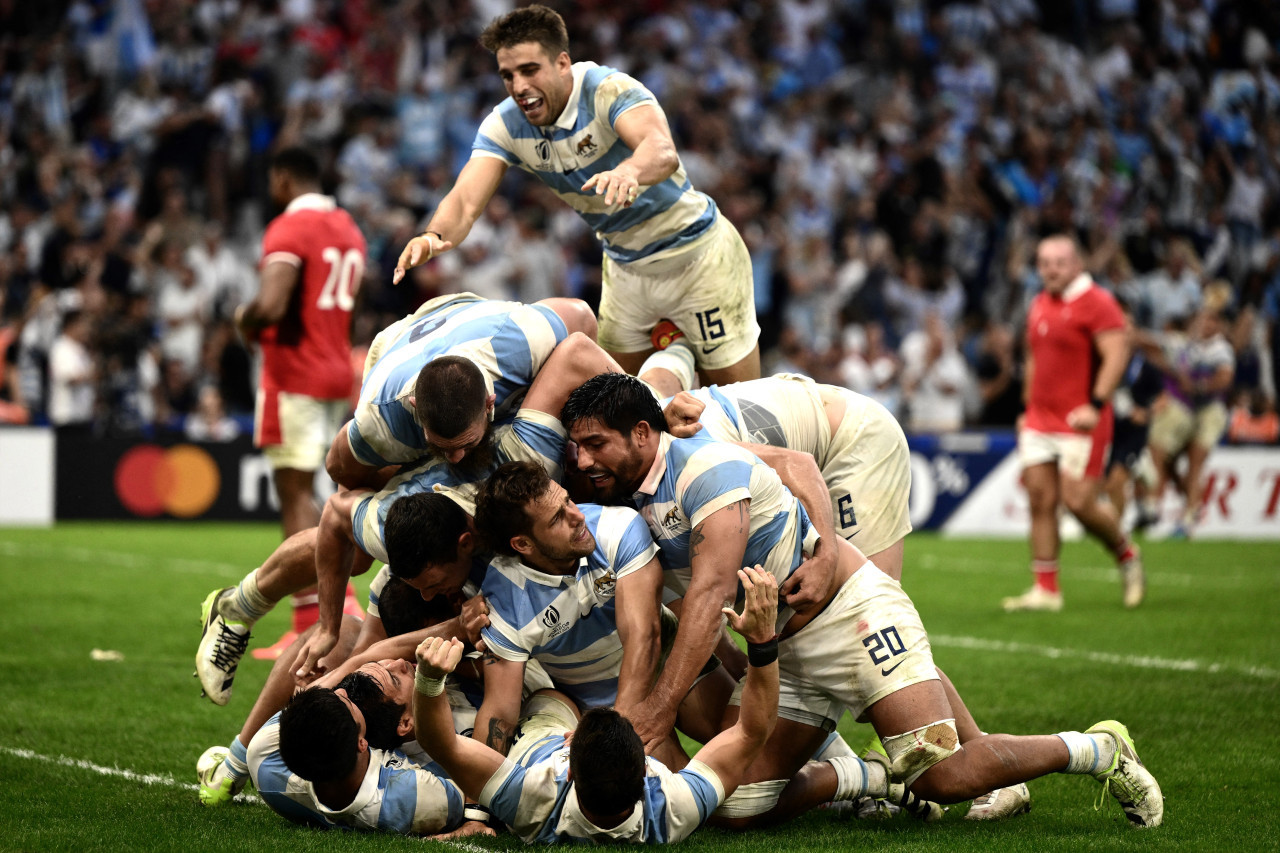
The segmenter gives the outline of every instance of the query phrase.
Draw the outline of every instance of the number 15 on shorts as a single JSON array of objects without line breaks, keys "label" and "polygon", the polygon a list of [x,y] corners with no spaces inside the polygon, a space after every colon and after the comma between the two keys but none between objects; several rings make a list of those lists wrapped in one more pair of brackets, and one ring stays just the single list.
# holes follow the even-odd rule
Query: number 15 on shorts
[{"label": "number 15 on shorts", "polygon": [[862,643],[867,649],[872,662],[876,665],[881,667],[881,675],[886,676],[893,672],[904,661],[900,660],[891,667],[882,667],[894,657],[904,654],[907,650],[895,626],[890,626],[863,639]]}]

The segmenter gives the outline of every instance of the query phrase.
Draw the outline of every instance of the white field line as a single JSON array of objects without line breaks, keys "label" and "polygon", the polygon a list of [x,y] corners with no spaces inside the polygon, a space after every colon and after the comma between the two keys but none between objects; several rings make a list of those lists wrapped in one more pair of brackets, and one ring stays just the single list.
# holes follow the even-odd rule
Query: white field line
[{"label": "white field line", "polygon": [[[40,754],[30,750],[4,746],[0,746],[0,752],[20,758],[39,761],[46,764],[54,764],[89,771],[102,776],[113,777],[139,783],[199,791],[198,784],[181,782],[166,774],[144,774],[125,769],[101,766],[85,760],[60,755],[55,757]],[[257,803],[262,801],[257,797],[249,794],[239,794],[234,799],[238,802],[246,802]]]},{"label": "white field line", "polygon": [[[143,774],[119,768],[101,766],[85,760],[71,758],[64,756],[51,757],[25,749],[0,746],[0,752],[20,758],[40,761],[88,771],[104,776],[118,778],[133,782],[198,791],[199,785],[183,783],[166,774]],[[472,853],[487,853],[487,849],[459,840],[447,840],[452,847]],[[260,798],[250,794],[239,794],[233,799],[237,802],[260,803]]]},{"label": "white field line", "polygon": [[146,568],[158,566],[181,573],[205,575],[227,575],[244,574],[250,567],[222,562],[204,561],[179,558],[162,558],[127,552],[106,551],[75,546],[28,545],[17,543],[0,541],[0,556],[25,559],[57,559],[127,568]]},{"label": "white field line", "polygon": [[1215,674],[1224,673],[1269,680],[1280,679],[1280,670],[1268,667],[1232,663],[1206,662],[1193,659],[1171,659],[1145,655],[1127,655],[986,639],[971,637],[931,634],[929,638],[933,646],[1038,656],[1052,659],[1079,660],[1129,668]]}]

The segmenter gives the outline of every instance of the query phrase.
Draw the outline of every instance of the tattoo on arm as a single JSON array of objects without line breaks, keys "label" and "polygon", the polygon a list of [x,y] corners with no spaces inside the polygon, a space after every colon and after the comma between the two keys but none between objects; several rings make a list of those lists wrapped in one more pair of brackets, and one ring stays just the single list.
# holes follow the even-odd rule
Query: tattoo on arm
[{"label": "tattoo on arm", "polygon": [[489,732],[485,742],[489,747],[502,753],[506,754],[510,746],[513,735],[512,727],[508,726],[504,721],[492,719],[489,722]]},{"label": "tattoo on arm", "polygon": [[690,532],[689,549],[689,553],[690,561],[698,555],[698,550],[700,545],[704,542],[706,537],[702,531],[702,525],[699,525]]}]

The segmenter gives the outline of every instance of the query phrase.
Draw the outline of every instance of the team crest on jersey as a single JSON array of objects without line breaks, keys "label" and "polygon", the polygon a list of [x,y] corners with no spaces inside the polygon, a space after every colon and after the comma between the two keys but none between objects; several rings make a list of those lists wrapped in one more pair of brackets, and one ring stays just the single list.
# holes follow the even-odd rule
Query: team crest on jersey
[{"label": "team crest on jersey", "polygon": [[580,157],[589,157],[595,154],[599,147],[594,143],[592,134],[587,134],[576,144],[576,154]]},{"label": "team crest on jersey", "polygon": [[677,530],[681,525],[683,520],[677,506],[673,506],[664,517],[662,521],[662,526],[668,530]]},{"label": "team crest on jersey", "polygon": [[605,598],[614,596],[616,585],[616,578],[614,574],[611,570],[607,570],[603,575],[595,579],[593,583],[595,594],[599,597]]}]

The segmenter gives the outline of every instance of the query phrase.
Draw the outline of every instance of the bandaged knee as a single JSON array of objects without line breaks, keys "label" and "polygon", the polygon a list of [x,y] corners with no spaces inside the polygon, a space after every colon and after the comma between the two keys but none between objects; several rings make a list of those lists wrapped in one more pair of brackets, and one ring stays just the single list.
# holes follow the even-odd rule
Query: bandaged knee
[{"label": "bandaged knee", "polygon": [[789,780],[769,780],[740,785],[722,804],[713,814],[726,818],[749,818],[769,812],[777,805],[782,791]]},{"label": "bandaged knee", "polygon": [[883,740],[883,745],[890,762],[894,778],[909,786],[930,768],[959,751],[960,746],[954,720],[949,718]]}]

